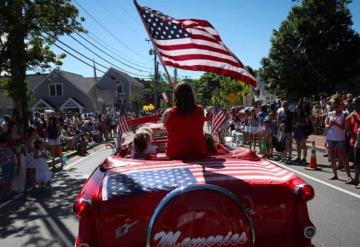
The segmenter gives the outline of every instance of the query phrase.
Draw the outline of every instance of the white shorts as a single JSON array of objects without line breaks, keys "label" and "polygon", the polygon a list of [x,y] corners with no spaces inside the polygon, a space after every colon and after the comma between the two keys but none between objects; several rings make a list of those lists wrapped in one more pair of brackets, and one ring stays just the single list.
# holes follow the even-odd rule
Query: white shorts
[{"label": "white shorts", "polygon": [[257,134],[259,132],[259,128],[257,127],[249,127],[249,133],[252,134]]},{"label": "white shorts", "polygon": [[60,145],[60,141],[58,137],[57,139],[48,139],[48,144],[51,146]]}]

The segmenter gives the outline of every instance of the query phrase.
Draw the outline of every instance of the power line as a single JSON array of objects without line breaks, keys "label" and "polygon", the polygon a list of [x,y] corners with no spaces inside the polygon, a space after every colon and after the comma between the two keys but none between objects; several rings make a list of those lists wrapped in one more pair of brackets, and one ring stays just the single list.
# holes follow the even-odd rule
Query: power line
[{"label": "power line", "polygon": [[74,0],[75,3],[85,12],[104,30],[111,36],[116,40],[122,45],[129,50],[140,57],[145,58],[144,56],[136,52],[132,49],[129,47],[113,34],[102,24],[88,11],[80,4],[79,4],[77,0]]},{"label": "power line", "polygon": [[[130,72],[124,69],[119,67],[115,64],[109,61],[103,57],[92,50],[82,43],[77,39],[74,36],[70,35],[69,35],[70,37],[86,49],[92,53],[96,56],[101,59],[107,63],[124,72],[130,74],[137,76],[145,76],[143,75],[142,75]],[[139,69],[134,68],[137,70]],[[142,71],[141,69],[140,71]],[[146,72],[145,70],[144,72]]]},{"label": "power line", "polygon": [[[87,59],[91,61],[93,61],[92,59],[82,53],[71,47],[54,36],[49,33],[46,34],[48,35],[52,38],[66,47],[74,52]],[[146,77],[143,75],[141,75],[133,73],[128,72],[123,70],[124,69],[118,69],[121,70],[123,72],[137,76],[142,77]],[[110,69],[108,67],[98,62],[96,62],[94,61],[95,64],[102,67],[106,69]],[[43,38],[47,38],[44,35],[40,34]]]},{"label": "power line", "polygon": [[[55,43],[53,45],[55,46],[69,55],[83,63],[88,66],[104,74],[103,75],[103,76],[107,76],[112,79],[113,79],[112,77],[108,75],[102,70],[97,68],[85,61],[80,58],[67,50]],[[138,79],[142,79],[145,80],[149,78],[140,78]]]},{"label": "power line", "polygon": [[[126,66],[132,69],[136,70],[140,72],[145,72],[149,73],[149,71],[142,70],[127,64],[118,59],[102,49],[97,46],[87,39],[82,35],[78,32],[76,32],[78,36],[79,36],[88,43],[105,54],[113,59]],[[84,46],[83,43],[82,43],[76,39],[71,35],[70,36],[83,46]]]},{"label": "power line", "polygon": [[[93,66],[93,65],[90,64],[78,57],[67,50],[58,45],[59,44],[54,43],[53,45],[60,49],[69,55],[80,61],[85,64],[89,66],[90,67],[94,68]],[[97,68],[95,68],[96,70],[104,74],[105,74],[105,72]]]},{"label": "power line", "polygon": [[[92,60],[92,59],[74,49],[69,46],[63,42],[59,40],[56,41],[60,43],[69,49],[73,51],[83,57],[89,60],[99,66],[106,69],[107,70],[111,69],[110,68],[102,64]],[[80,58],[67,50],[59,46],[58,44],[54,43],[54,45],[68,54],[73,57],[87,65],[93,68],[93,67],[94,66],[89,63]],[[98,71],[104,74],[106,73],[104,71],[97,68],[94,68]],[[144,79],[148,79],[150,77],[146,77],[142,76],[138,78]],[[47,38],[46,37],[40,34],[43,38]]]},{"label": "power line", "polygon": [[[124,60],[130,64],[134,65],[135,66],[142,67],[140,68],[152,70],[152,68],[142,65],[138,62],[134,62],[124,57],[123,57],[117,53],[115,53],[116,49],[108,44],[92,33],[90,32],[86,32],[85,35],[99,45],[109,52],[113,53],[114,54]],[[117,52],[119,52],[118,50]]]}]

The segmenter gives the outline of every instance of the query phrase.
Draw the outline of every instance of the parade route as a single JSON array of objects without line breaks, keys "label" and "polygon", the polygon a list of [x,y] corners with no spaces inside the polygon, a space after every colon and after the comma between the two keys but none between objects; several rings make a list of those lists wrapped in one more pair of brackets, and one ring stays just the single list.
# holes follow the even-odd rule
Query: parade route
[{"label": "parade route", "polygon": [[[67,246],[74,242],[77,232],[77,219],[72,213],[72,204],[76,195],[85,180],[92,172],[98,164],[111,154],[112,150],[99,145],[95,150],[91,150],[89,155],[85,157],[76,156],[70,159],[62,172],[57,173],[50,189],[43,190],[33,189],[21,195],[14,197],[12,201],[2,206],[0,216],[0,246],[6,246],[12,244],[12,246]],[[342,246],[356,246],[360,245],[360,239],[357,234],[360,224],[357,215],[360,204],[360,191],[349,185],[345,185],[342,181],[330,181],[326,179],[328,175],[327,168],[314,172],[305,170],[303,166],[290,165],[272,161],[283,168],[292,171],[304,179],[315,188],[315,198],[308,203],[310,216],[317,229],[317,233],[313,240],[315,246],[323,247]],[[326,159],[320,158],[319,165],[326,164]],[[346,241],[347,245],[341,245]]]}]

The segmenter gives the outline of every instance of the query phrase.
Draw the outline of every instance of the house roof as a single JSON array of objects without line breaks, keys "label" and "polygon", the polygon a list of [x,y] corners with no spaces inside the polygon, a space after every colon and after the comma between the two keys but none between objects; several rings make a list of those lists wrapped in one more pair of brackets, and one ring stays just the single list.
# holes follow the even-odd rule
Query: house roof
[{"label": "house roof", "polygon": [[50,107],[54,109],[55,109],[55,106],[48,101],[42,98],[41,98],[36,102],[35,103],[32,107],[33,108],[39,104],[41,102],[43,102]]},{"label": "house roof", "polygon": [[39,84],[45,80],[48,76],[50,74],[33,74],[31,75],[26,75],[26,81],[28,81],[28,86],[29,90],[33,90]]},{"label": "house roof", "polygon": [[87,94],[96,83],[96,81],[94,77],[88,77],[86,78],[78,74],[73,73],[60,70],[57,70],[61,73],[59,74],[64,77],[67,81],[71,83],[80,90],[86,94]]},{"label": "house roof", "polygon": [[73,105],[75,105],[81,108],[84,108],[83,104],[82,104],[78,101],[75,99],[71,97],[67,99],[60,107],[60,109],[67,108],[69,108],[69,105],[71,109]]}]

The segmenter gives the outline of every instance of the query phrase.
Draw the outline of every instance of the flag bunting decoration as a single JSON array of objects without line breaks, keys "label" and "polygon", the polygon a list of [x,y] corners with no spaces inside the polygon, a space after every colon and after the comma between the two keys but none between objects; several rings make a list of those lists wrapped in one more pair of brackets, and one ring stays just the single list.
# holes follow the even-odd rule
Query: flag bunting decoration
[{"label": "flag bunting decoration", "polygon": [[221,109],[218,113],[214,113],[212,120],[212,134],[216,134],[219,130],[222,125],[226,119],[226,115],[224,111],[222,110]]},{"label": "flag bunting decoration", "polygon": [[164,66],[170,66],[186,70],[203,71],[215,73],[227,76],[244,82],[256,88],[256,80],[244,67],[240,61],[226,46],[222,41],[218,33],[212,25],[207,20],[187,19],[175,19],[160,12],[144,6],[139,6],[135,0],[136,6],[140,15],[158,53],[161,57],[162,62]]}]

